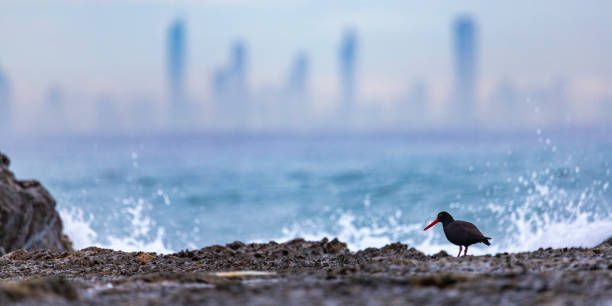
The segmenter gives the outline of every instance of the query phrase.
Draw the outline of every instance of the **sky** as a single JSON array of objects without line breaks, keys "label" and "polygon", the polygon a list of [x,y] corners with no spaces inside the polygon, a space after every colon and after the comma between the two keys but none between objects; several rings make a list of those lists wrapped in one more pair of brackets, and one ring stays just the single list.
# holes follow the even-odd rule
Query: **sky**
[{"label": "sky", "polygon": [[608,1],[418,1],[75,1],[0,1],[0,67],[11,80],[14,98],[22,107],[39,103],[51,87],[58,86],[76,97],[107,95],[130,99],[162,97],[166,91],[166,38],[168,26],[177,18],[183,18],[187,31],[187,76],[189,92],[196,96],[206,97],[210,91],[210,79],[215,69],[227,62],[231,43],[240,39],[246,43],[250,87],[255,90],[281,86],[286,80],[293,57],[303,50],[310,58],[311,85],[316,104],[329,102],[338,90],[338,71],[337,54],[341,36],[346,29],[355,29],[358,34],[358,75],[359,93],[364,101],[389,101],[405,94],[415,80],[424,80],[430,88],[434,100],[441,101],[452,87],[453,75],[451,25],[456,17],[466,14],[473,17],[477,25],[479,94],[487,95],[501,79],[510,79],[523,86],[544,86],[560,79],[572,81],[572,90],[584,95],[598,95],[612,92],[612,17],[612,2]]}]

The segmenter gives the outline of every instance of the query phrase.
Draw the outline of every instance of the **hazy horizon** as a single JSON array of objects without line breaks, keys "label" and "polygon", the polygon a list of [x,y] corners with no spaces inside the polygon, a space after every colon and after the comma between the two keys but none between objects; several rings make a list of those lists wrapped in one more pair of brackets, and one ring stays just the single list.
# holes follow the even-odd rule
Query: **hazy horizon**
[{"label": "hazy horizon", "polygon": [[[304,130],[337,129],[337,121],[357,129],[388,129],[411,130],[446,128],[464,124],[455,124],[456,61],[453,48],[453,24],[464,15],[473,20],[475,37],[475,79],[472,120],[464,120],[474,127],[512,129],[557,126],[607,126],[612,114],[612,41],[606,30],[612,23],[604,13],[612,9],[610,2],[597,1],[586,4],[576,1],[509,2],[492,4],[484,1],[461,3],[432,2],[425,4],[388,1],[381,3],[278,1],[182,2],[158,1],[153,3],[136,1],[84,2],[4,1],[0,3],[0,75],[8,81],[11,116],[17,131],[28,133],[164,130],[172,125],[168,78],[168,32],[174,22],[183,23],[184,70],[181,74],[189,119],[180,120],[182,129],[201,131],[246,129],[261,130],[287,129]],[[343,35],[350,30],[356,35],[354,67],[354,110],[349,119],[336,117],[342,98],[338,54]],[[244,96],[220,99],[214,93],[215,76],[231,64],[232,48],[237,42],[244,46]],[[296,61],[302,57],[305,98],[298,99],[284,92],[295,73]],[[296,117],[307,117],[298,123]]]}]

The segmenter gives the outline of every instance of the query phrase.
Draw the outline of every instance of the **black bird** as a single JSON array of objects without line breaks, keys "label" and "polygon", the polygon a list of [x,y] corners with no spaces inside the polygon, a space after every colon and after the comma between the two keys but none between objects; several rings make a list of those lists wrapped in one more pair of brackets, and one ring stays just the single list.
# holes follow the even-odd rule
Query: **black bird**
[{"label": "black bird", "polygon": [[423,230],[426,230],[433,226],[438,222],[442,222],[445,235],[448,241],[460,247],[458,256],[461,256],[462,246],[465,246],[464,257],[467,253],[468,247],[473,244],[481,242],[488,246],[491,244],[488,240],[493,238],[484,236],[474,224],[468,222],[456,220],[447,212],[444,211],[439,213],[436,219]]}]

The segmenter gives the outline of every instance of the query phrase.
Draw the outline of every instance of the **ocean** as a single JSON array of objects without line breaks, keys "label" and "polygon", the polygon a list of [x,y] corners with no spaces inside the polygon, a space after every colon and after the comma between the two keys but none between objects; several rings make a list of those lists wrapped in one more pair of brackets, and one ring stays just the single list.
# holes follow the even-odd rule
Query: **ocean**
[{"label": "ocean", "polygon": [[470,254],[524,251],[547,247],[593,246],[612,235],[612,138],[603,133],[593,136],[588,132],[551,132],[535,130],[519,134],[427,133],[398,134],[376,133],[349,135],[198,134],[133,136],[29,138],[13,141],[0,148],[12,159],[11,168],[19,178],[39,179],[55,198],[67,234],[78,249],[93,245],[127,251],[139,250],[166,253],[237,241],[253,242],[284,241],[294,238],[316,239],[337,237],[354,251],[400,241],[429,254],[444,250],[454,256],[458,248],[446,241],[440,224],[423,232],[439,211],[447,211],[457,219],[473,222],[486,235],[492,238],[490,247],[481,244],[470,247]]}]

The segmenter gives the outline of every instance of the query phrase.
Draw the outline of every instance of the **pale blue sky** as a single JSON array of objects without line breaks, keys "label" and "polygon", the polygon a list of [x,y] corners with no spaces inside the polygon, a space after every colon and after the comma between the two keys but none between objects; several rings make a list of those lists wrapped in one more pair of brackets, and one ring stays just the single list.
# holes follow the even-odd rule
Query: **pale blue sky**
[{"label": "pale blue sky", "polygon": [[348,26],[357,29],[359,36],[359,77],[365,97],[383,99],[403,93],[413,79],[422,78],[441,96],[452,80],[451,23],[457,15],[466,13],[473,16],[478,26],[479,68],[483,88],[490,87],[501,78],[508,77],[526,85],[545,83],[559,77],[581,80],[585,83],[608,84],[612,83],[612,1],[460,1],[435,1],[421,2],[393,1],[172,1],[1,1],[0,6],[0,66],[11,79],[17,99],[23,104],[40,98],[51,85],[58,84],[66,90],[84,95],[106,93],[118,95],[162,95],[165,91],[165,43],[167,27],[175,17],[182,17],[186,22],[188,42],[188,75],[190,91],[197,95],[205,96],[213,70],[226,61],[230,42],[242,37],[247,43],[251,85],[255,88],[282,85],[292,59],[299,50],[305,50],[310,55],[314,95],[333,95],[336,89],[337,50],[341,32]]}]

